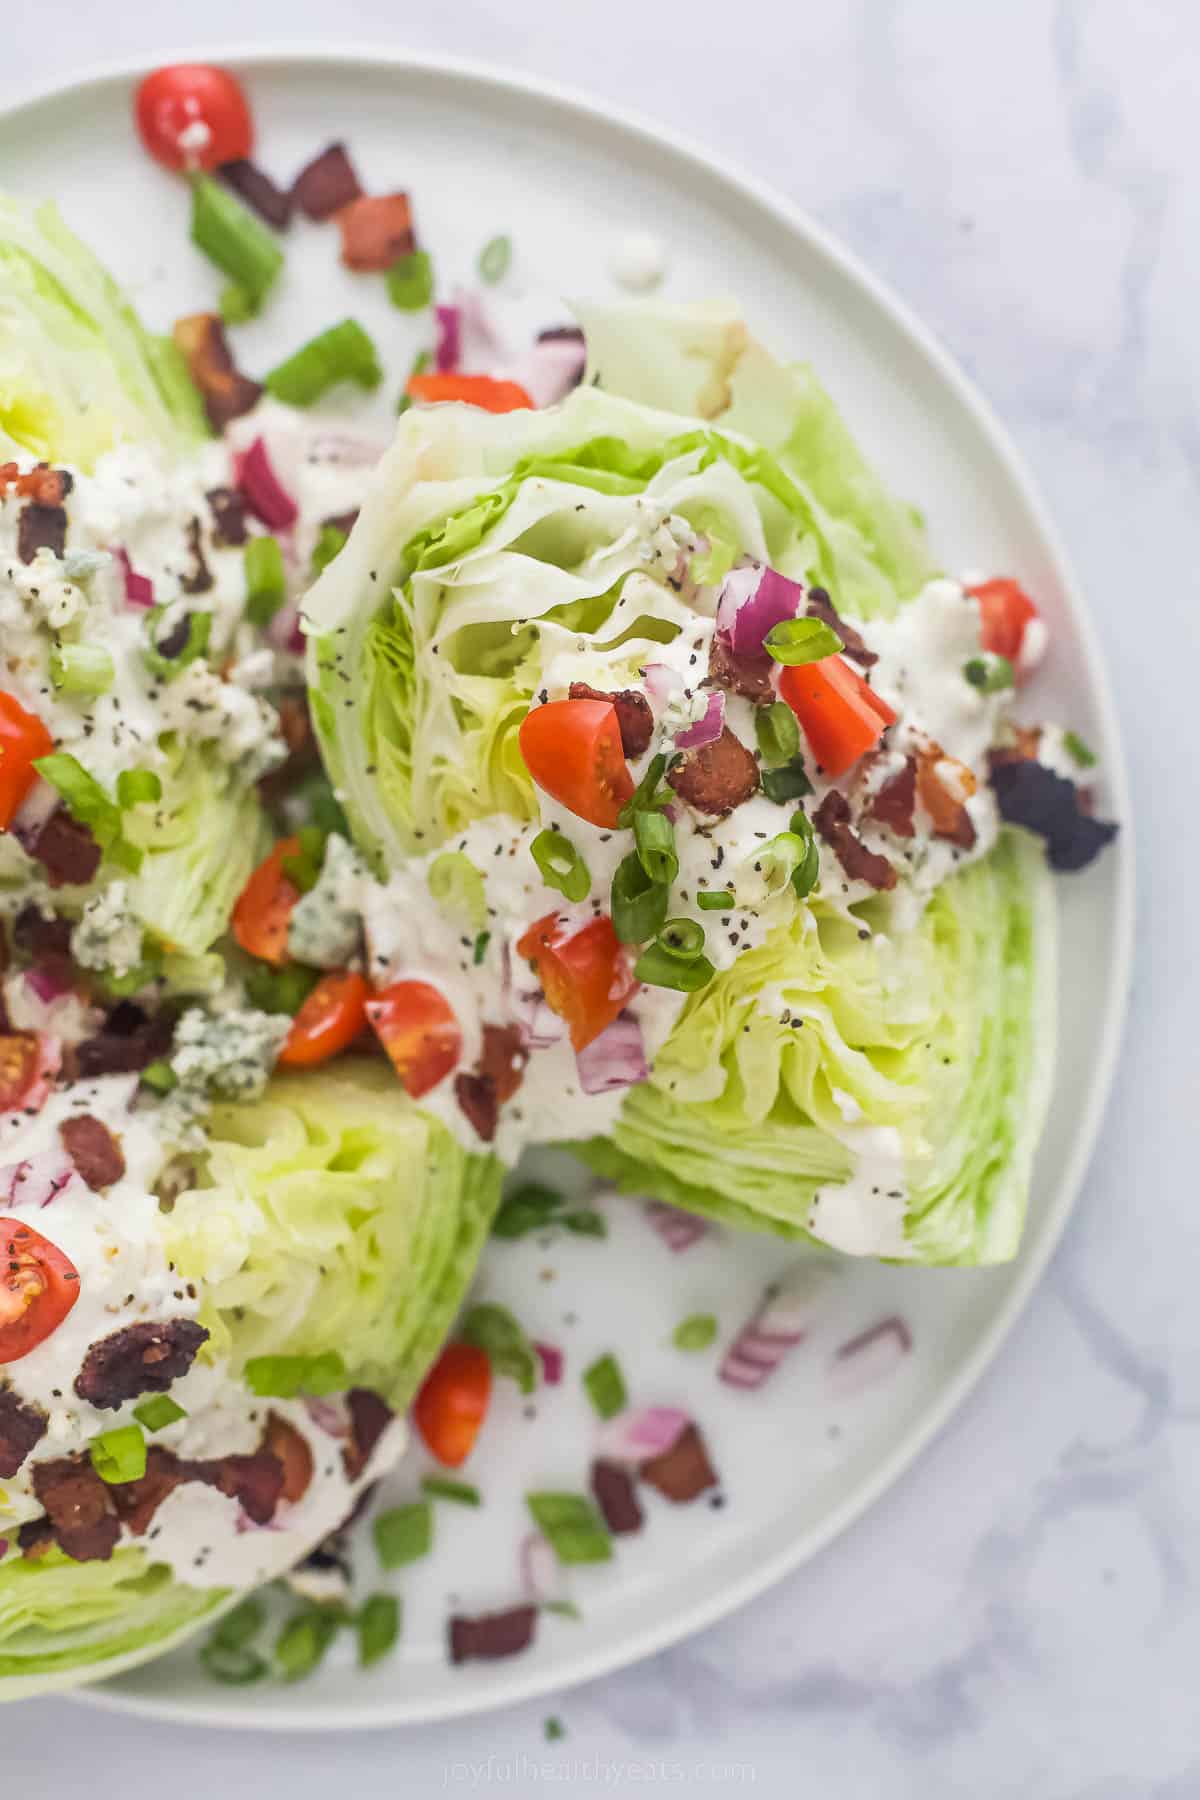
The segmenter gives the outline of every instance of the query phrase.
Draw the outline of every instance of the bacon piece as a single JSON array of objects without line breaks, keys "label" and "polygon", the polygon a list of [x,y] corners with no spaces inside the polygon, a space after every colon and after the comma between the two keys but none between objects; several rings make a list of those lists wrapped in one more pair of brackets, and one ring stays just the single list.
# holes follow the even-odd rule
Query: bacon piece
[{"label": "bacon piece", "polygon": [[291,1422],[271,1411],[268,1416],[260,1448],[279,1462],[283,1472],[281,1498],[292,1503],[301,1499],[311,1483],[314,1470],[313,1454],[306,1438]]},{"label": "bacon piece", "polygon": [[40,1407],[24,1402],[11,1388],[3,1387],[0,1391],[0,1480],[14,1477],[31,1451],[46,1433],[48,1422],[47,1417]]},{"label": "bacon piece", "polygon": [[363,190],[343,144],[336,141],[306,165],[292,183],[292,198],[309,219],[322,222],[361,196]]},{"label": "bacon piece", "polygon": [[214,430],[220,433],[230,421],[250,411],[262,394],[261,384],[242,375],[236,368],[219,315],[198,313],[177,319],[173,329],[174,341],[186,360],[192,380],[201,394],[209,421]]},{"label": "bacon piece", "polygon": [[304,690],[284,694],[275,702],[280,724],[280,732],[288,751],[286,759],[258,781],[258,791],[265,805],[277,809],[297,785],[317,764],[319,759],[317,743]]},{"label": "bacon piece", "polygon": [[187,528],[187,541],[191,562],[189,570],[180,576],[180,586],[185,593],[192,595],[209,591],[213,585],[213,577],[204,555],[200,519],[192,517]]},{"label": "bacon piece", "polygon": [[143,1536],[149,1527],[159,1506],[177,1486],[189,1478],[190,1465],[183,1462],[172,1452],[158,1446],[151,1446],[147,1452],[146,1472],[134,1481],[112,1485],[111,1493],[122,1524],[135,1536]]},{"label": "bacon piece", "polygon": [[995,747],[989,753],[989,763],[991,770],[1006,764],[1037,759],[1042,735],[1042,727],[1013,725],[1013,743]]},{"label": "bacon piece", "polygon": [[55,1543],[54,1529],[48,1517],[42,1516],[22,1523],[17,1534],[17,1541],[23,1558],[30,1561],[40,1560]]},{"label": "bacon piece", "polygon": [[1084,808],[1083,796],[1074,783],[1037,761],[1025,760],[993,766],[991,780],[1001,814],[1009,822],[1024,826],[1046,841],[1048,861],[1053,868],[1067,873],[1087,866],[1115,837],[1119,828],[1115,823],[1098,821]]},{"label": "bacon piece", "polygon": [[602,1459],[597,1459],[592,1462],[590,1483],[593,1495],[608,1528],[615,1536],[639,1531],[644,1521],[644,1515],[638,1500],[633,1479],[629,1471],[620,1464]]},{"label": "bacon piece", "polygon": [[757,704],[770,704],[775,698],[771,677],[774,664],[769,656],[754,657],[738,656],[733,652],[730,641],[724,632],[714,634],[710,647],[708,671],[709,681],[729,691],[742,696]]},{"label": "bacon piece", "polygon": [[635,759],[643,755],[649,746],[653,734],[654,722],[653,714],[646,698],[635,690],[608,692],[596,689],[583,682],[571,682],[569,690],[569,698],[611,701],[616,711],[624,754],[628,758]]},{"label": "bacon piece", "polygon": [[887,858],[870,850],[852,829],[849,802],[839,790],[830,789],[813,818],[815,829],[832,847],[843,869],[853,880],[861,880],[879,891],[889,890],[896,885],[897,877],[895,870]]},{"label": "bacon piece", "polygon": [[716,741],[686,755],[683,761],[670,769],[665,778],[680,798],[701,812],[717,815],[727,814],[752,796],[760,786],[758,766],[754,756],[726,726]]},{"label": "bacon piece", "polygon": [[152,1062],[165,1056],[171,1047],[174,1023],[166,1013],[150,1015],[131,1001],[122,1001],[109,1013],[101,1030],[75,1047],[73,1054],[75,1072],[83,1079],[105,1074],[139,1072]]},{"label": "bacon piece", "polygon": [[474,1071],[458,1075],[455,1082],[456,1097],[461,1108],[480,1138],[486,1143],[493,1140],[498,1120],[499,1107],[520,1089],[529,1055],[519,1026],[487,1023],[483,1026],[481,1055]]},{"label": "bacon piece", "polygon": [[61,1123],[59,1129],[64,1148],[87,1186],[95,1191],[102,1191],[120,1179],[125,1173],[126,1164],[120,1141],[101,1120],[90,1114],[71,1116]]},{"label": "bacon piece", "polygon": [[21,908],[14,918],[12,926],[12,939],[14,946],[26,952],[31,958],[40,962],[47,958],[70,957],[71,921],[59,914],[45,915],[36,904],[30,903]]},{"label": "bacon piece", "polygon": [[532,1641],[535,1633],[538,1609],[535,1605],[523,1605],[505,1611],[472,1617],[453,1615],[449,1621],[449,1650],[451,1663],[458,1664],[470,1660],[497,1660],[517,1654],[527,1648]]},{"label": "bacon piece", "polygon": [[915,829],[914,814],[916,800],[917,766],[915,759],[909,756],[899,771],[887,779],[869,799],[865,810],[866,816],[904,838],[912,838]]},{"label": "bacon piece", "polygon": [[807,616],[820,619],[834,630],[842,641],[844,655],[864,668],[870,668],[878,662],[878,655],[869,649],[859,632],[845,621],[837,612],[827,591],[819,586],[808,589],[806,610]]},{"label": "bacon piece", "polygon": [[[916,783],[919,800],[931,819],[935,836],[952,842],[964,849],[971,849],[976,841],[976,829],[965,805],[965,798],[975,791],[977,782],[971,770],[956,759],[947,757],[938,744],[932,744],[918,755]],[[959,791],[955,793],[946,778],[958,785]]]},{"label": "bacon piece", "polygon": [[494,1086],[484,1078],[472,1073],[461,1073],[455,1077],[455,1096],[461,1110],[482,1142],[489,1143],[493,1141],[498,1123],[499,1104]]},{"label": "bacon piece", "polygon": [[342,261],[347,267],[360,272],[384,272],[401,257],[412,253],[415,243],[409,199],[405,192],[379,196],[360,196],[338,210],[336,215],[342,242]]},{"label": "bacon piece", "polygon": [[46,868],[49,885],[53,888],[69,885],[82,885],[93,879],[102,859],[101,847],[87,825],[73,818],[65,808],[59,807],[50,815],[29,846],[30,854]]},{"label": "bacon piece", "polygon": [[[213,1466],[213,1478],[210,1483],[222,1493],[238,1502],[252,1522],[258,1525],[268,1525],[273,1518],[284,1489],[287,1473],[279,1458],[262,1449],[248,1454],[231,1454],[218,1459]],[[197,1468],[207,1465],[188,1465]]]},{"label": "bacon piece", "polygon": [[358,1388],[349,1390],[347,1401],[350,1414],[351,1434],[350,1443],[343,1451],[343,1462],[348,1479],[355,1480],[364,1470],[376,1445],[393,1416],[391,1408],[374,1391]]},{"label": "bacon piece", "polygon": [[669,1450],[642,1463],[639,1468],[640,1477],[674,1503],[688,1503],[705,1490],[718,1484],[718,1478],[710,1462],[704,1441],[697,1426],[689,1423]]},{"label": "bacon piece", "polygon": [[22,474],[14,461],[0,465],[0,500],[11,494],[30,499],[39,505],[47,507],[59,507],[74,488],[74,479],[68,470],[54,469],[44,462],[38,464],[31,470]]},{"label": "bacon piece", "polygon": [[206,497],[212,514],[214,541],[223,547],[241,547],[247,542],[246,513],[245,499],[239,491],[228,486],[218,486],[206,491]]},{"label": "bacon piece", "polygon": [[22,509],[18,518],[17,550],[20,560],[26,564],[31,564],[40,549],[48,549],[56,558],[64,555],[67,524],[67,512],[61,505],[45,505],[29,500]]},{"label": "bacon piece", "polygon": [[239,159],[218,165],[217,174],[242,200],[268,224],[277,230],[283,230],[289,225],[292,209],[293,195],[290,191],[280,189],[264,171],[250,159]]},{"label": "bacon piece", "polygon": [[35,1495],[48,1517],[55,1541],[64,1552],[76,1561],[109,1560],[120,1534],[120,1522],[111,1490],[95,1471],[85,1455],[37,1463],[31,1471]]},{"label": "bacon piece", "polygon": [[114,1409],[144,1393],[162,1392],[188,1371],[202,1343],[209,1337],[208,1330],[192,1320],[178,1318],[156,1322],[148,1321],[124,1327],[91,1345],[73,1387],[78,1396],[100,1409]]}]

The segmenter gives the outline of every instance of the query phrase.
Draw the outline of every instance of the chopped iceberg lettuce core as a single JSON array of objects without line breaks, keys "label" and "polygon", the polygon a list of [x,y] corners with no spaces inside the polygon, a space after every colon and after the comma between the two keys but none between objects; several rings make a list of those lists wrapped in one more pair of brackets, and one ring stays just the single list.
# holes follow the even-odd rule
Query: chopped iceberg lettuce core
[{"label": "chopped iceberg lettuce core", "polygon": [[0,454],[23,452],[90,470],[103,452],[122,442],[157,443],[170,452],[186,451],[208,434],[199,398],[174,345],[147,332],[110,275],[65,224],[53,204],[31,205],[0,195]]},{"label": "chopped iceberg lettuce core", "polygon": [[258,1102],[214,1106],[197,1186],[179,1195],[164,1223],[170,1256],[183,1279],[203,1280],[205,1299],[199,1318],[212,1334],[201,1355],[230,1357],[235,1373],[258,1355],[313,1356],[338,1350],[346,1363],[350,1385],[373,1387],[399,1409],[410,1401],[461,1303],[500,1198],[501,1167],[493,1157],[467,1154],[444,1126],[407,1100],[390,1069],[379,1064],[342,1059],[327,1070],[277,1075]]}]

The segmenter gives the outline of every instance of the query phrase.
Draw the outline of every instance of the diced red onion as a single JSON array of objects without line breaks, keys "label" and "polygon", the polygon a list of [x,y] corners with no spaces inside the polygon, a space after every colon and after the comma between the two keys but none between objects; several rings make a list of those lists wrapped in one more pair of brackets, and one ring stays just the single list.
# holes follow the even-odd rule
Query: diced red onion
[{"label": "diced red onion", "polygon": [[765,636],[776,624],[797,617],[804,606],[804,586],[759,563],[730,570],[722,586],[716,617],[717,631],[727,635],[733,652],[736,656],[762,656]]},{"label": "diced red onion", "polygon": [[24,972],[24,982],[38,1001],[47,1004],[70,991],[71,984],[64,966],[35,965]]},{"label": "diced red onion", "polygon": [[538,408],[550,407],[560,401],[578,385],[586,362],[586,348],[581,340],[545,340],[538,343],[514,365],[513,373]]},{"label": "diced red onion", "polygon": [[698,749],[714,742],[720,737],[724,728],[725,706],[725,692],[715,688],[708,694],[706,709],[703,717],[675,735],[674,742],[676,748],[680,750]]},{"label": "diced red onion", "polygon": [[436,368],[440,372],[452,372],[458,368],[461,353],[462,325],[461,311],[458,305],[438,304],[435,308],[437,335],[435,351]]},{"label": "diced red onion", "polygon": [[890,1316],[842,1345],[834,1354],[830,1370],[831,1387],[837,1396],[846,1397],[891,1375],[912,1348],[912,1336],[907,1324],[899,1316]]},{"label": "diced red onion", "polygon": [[598,1454],[619,1463],[638,1464],[668,1452],[691,1422],[689,1415],[677,1407],[648,1406],[624,1410],[601,1429]]},{"label": "diced red onion", "polygon": [[34,781],[13,819],[10,827],[18,842],[29,852],[44,826],[61,803],[57,790],[48,782],[39,776]]},{"label": "diced red onion", "polygon": [[566,1031],[566,1022],[549,1007],[541,990],[518,992],[514,997],[514,1010],[527,1047],[532,1051],[547,1049],[561,1041]]},{"label": "diced red onion", "polygon": [[2,1560],[7,1553],[9,1548],[9,1540],[6,1538],[0,1538],[0,1560]]},{"label": "diced red onion", "polygon": [[807,1336],[831,1285],[831,1275],[825,1264],[796,1268],[782,1283],[770,1289],[725,1354],[717,1375],[728,1385],[744,1389],[759,1389],[780,1364]]},{"label": "diced red onion", "polygon": [[564,1365],[564,1358],[562,1350],[555,1346],[535,1340],[533,1347],[541,1362],[544,1381],[549,1386],[555,1386],[561,1383]]},{"label": "diced red onion", "polygon": [[640,1025],[629,1013],[623,1013],[586,1046],[576,1053],[576,1065],[582,1091],[590,1095],[604,1094],[645,1080],[649,1072]]},{"label": "diced red onion", "polygon": [[522,1582],[529,1599],[539,1604],[557,1599],[561,1592],[561,1574],[556,1553],[550,1543],[541,1533],[532,1532],[523,1539],[519,1551],[519,1561]]},{"label": "diced red onion", "polygon": [[350,1425],[348,1416],[343,1406],[335,1400],[305,1396],[303,1402],[308,1416],[314,1424],[328,1435],[337,1439],[348,1439],[350,1435]]},{"label": "diced red onion", "polygon": [[659,1201],[646,1203],[645,1212],[654,1229],[674,1254],[685,1251],[705,1236],[710,1228],[706,1220]]},{"label": "diced red onion", "polygon": [[293,599],[284,603],[270,620],[266,628],[267,639],[276,648],[295,655],[303,655],[307,643],[300,625],[300,601]]},{"label": "diced red onion", "polygon": [[134,571],[130,558],[124,548],[118,548],[115,553],[122,567],[124,578],[124,591],[126,603],[131,606],[149,608],[155,604],[155,592],[152,580],[148,577]]},{"label": "diced red onion", "polygon": [[322,432],[313,439],[308,452],[309,461],[334,467],[355,469],[372,467],[381,459],[385,446],[376,440],[360,437],[344,432]]},{"label": "diced red onion", "polygon": [[73,1163],[58,1149],[46,1151],[0,1169],[0,1193],[7,1193],[9,1205],[45,1208],[80,1180]]},{"label": "diced red onion", "polygon": [[650,663],[645,666],[643,676],[646,692],[656,707],[663,708],[668,702],[674,693],[682,684],[682,677],[668,665],[660,663]]},{"label": "diced red onion", "polygon": [[236,460],[236,480],[251,512],[272,531],[287,529],[295,524],[298,514],[296,502],[283,486],[274,470],[264,438],[258,435],[243,455]]}]

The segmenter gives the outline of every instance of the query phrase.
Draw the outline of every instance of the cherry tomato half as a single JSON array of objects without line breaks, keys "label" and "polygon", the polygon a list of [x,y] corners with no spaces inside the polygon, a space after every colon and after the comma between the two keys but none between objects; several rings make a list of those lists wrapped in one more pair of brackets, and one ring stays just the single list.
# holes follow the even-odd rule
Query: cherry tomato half
[{"label": "cherry tomato half", "polygon": [[617,711],[610,701],[571,698],[535,707],[526,716],[519,730],[519,747],[533,782],[579,817],[603,829],[615,829],[621,808],[634,794],[634,782],[625,759]]},{"label": "cherry tomato half", "polygon": [[550,914],[535,922],[517,943],[518,953],[534,963],[549,1007],[567,1022],[573,1048],[581,1051],[614,1021],[638,986],[630,965],[630,957],[617,938],[612,921],[604,916],[573,932],[558,914]]},{"label": "cherry tomato half", "polygon": [[410,1097],[416,1099],[428,1092],[452,1070],[461,1058],[462,1036],[453,1008],[439,989],[423,981],[401,979],[366,1002],[365,1012]]},{"label": "cherry tomato half", "polygon": [[412,398],[424,403],[463,402],[496,414],[533,408],[533,402],[526,389],[517,382],[481,375],[434,372],[410,376],[405,391]]},{"label": "cherry tomato half", "polygon": [[47,728],[37,716],[27,711],[11,694],[0,692],[0,831],[7,828],[36,779],[35,760],[52,752],[53,741]]},{"label": "cherry tomato half", "polygon": [[57,1328],[79,1298],[79,1274],[69,1259],[53,1243],[24,1222],[12,1217],[0,1218],[0,1364],[11,1363],[31,1352]]},{"label": "cherry tomato half", "polygon": [[240,82],[226,70],[203,64],[177,64],[155,70],[141,81],[135,97],[135,120],[143,143],[152,158],[171,170],[203,168],[209,171],[224,163],[249,158],[253,144],[253,125],[247,100]]},{"label": "cherry tomato half", "polygon": [[300,888],[283,872],[284,861],[301,853],[300,838],[292,837],[279,841],[250,877],[234,907],[231,922],[233,934],[242,948],[249,953],[278,967],[288,958],[288,931],[291,914],[300,898]]},{"label": "cherry tomato half", "polygon": [[995,578],[968,589],[979,604],[981,624],[981,647],[985,651],[1006,657],[1015,666],[1019,660],[1026,628],[1038,616],[1037,607],[1016,581],[1010,578]]},{"label": "cherry tomato half", "polygon": [[43,1041],[33,1032],[0,1033],[0,1113],[41,1106],[48,1092],[48,1076],[54,1069],[47,1066]]},{"label": "cherry tomato half", "polygon": [[797,716],[817,763],[826,774],[836,777],[844,773],[878,741],[886,727],[895,722],[896,714],[841,656],[833,655],[809,664],[782,668],[778,691]]},{"label": "cherry tomato half", "polygon": [[471,1452],[487,1413],[492,1385],[492,1371],[489,1358],[481,1348],[461,1342],[447,1343],[419,1391],[413,1406],[413,1419],[419,1433],[433,1457],[449,1467],[459,1467]]},{"label": "cherry tomato half", "polygon": [[363,975],[355,973],[340,972],[324,975],[304,1001],[294,1019],[278,1059],[281,1065],[292,1067],[310,1067],[326,1062],[350,1046],[366,1025],[366,1006],[369,990]]}]

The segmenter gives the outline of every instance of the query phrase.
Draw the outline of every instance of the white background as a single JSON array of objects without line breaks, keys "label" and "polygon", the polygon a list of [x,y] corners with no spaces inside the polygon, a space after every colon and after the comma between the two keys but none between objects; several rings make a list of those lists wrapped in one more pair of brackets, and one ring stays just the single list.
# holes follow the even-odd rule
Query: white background
[{"label": "white background", "polygon": [[[4,1712],[0,1780],[9,1794],[322,1797],[344,1782],[356,1799],[462,1791],[595,1794],[660,1788],[855,1799],[1189,1800],[1200,1795],[1200,1445],[1196,1023],[1200,808],[1193,715],[1197,651],[1198,319],[1200,14],[1190,0],[824,0],[640,0],[524,0],[412,10],[354,0],[208,0],[196,10],[130,0],[118,9],[42,0],[9,23],[0,82],[5,101],[103,60],[208,44],[358,40],[484,57],[606,97],[687,132],[783,190],[848,241],[916,307],[990,396],[1033,466],[1085,580],[1114,676],[1136,782],[1142,919],[1131,1028],[1109,1118],[1080,1210],[1047,1281],[992,1373],[916,1470],[834,1548],[771,1595],[685,1646],[557,1700],[458,1725],[348,1738],[288,1740],[167,1730],[48,1700]],[[553,1710],[569,1735],[547,1746],[542,1721]]]}]

